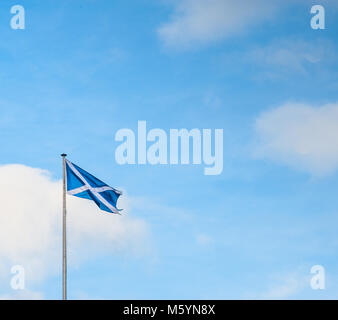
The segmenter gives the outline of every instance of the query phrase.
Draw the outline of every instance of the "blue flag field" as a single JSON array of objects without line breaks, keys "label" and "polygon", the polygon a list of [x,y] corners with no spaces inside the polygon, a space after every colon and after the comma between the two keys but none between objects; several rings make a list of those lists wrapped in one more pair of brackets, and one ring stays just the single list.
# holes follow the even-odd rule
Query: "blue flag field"
[{"label": "blue flag field", "polygon": [[95,202],[100,209],[111,213],[118,214],[120,213],[121,209],[117,209],[116,204],[119,196],[123,193],[109,186],[73,163],[67,160],[66,161],[66,172],[67,190],[67,194],[74,196],[91,200]]}]

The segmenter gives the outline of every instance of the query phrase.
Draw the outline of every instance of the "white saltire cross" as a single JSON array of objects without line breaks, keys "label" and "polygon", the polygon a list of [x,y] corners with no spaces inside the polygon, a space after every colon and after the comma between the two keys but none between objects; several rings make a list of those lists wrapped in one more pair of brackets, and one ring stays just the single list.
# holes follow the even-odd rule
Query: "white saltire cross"
[{"label": "white saltire cross", "polygon": [[108,191],[110,190],[115,192],[119,194],[123,194],[121,192],[109,186],[99,187],[93,188],[95,187],[90,186],[86,180],[81,174],[73,165],[71,162],[66,159],[66,161],[68,165],[76,176],[84,183],[84,186],[71,190],[70,190],[66,192],[70,195],[75,195],[82,192],[89,190],[90,191],[107,207],[113,212],[117,214],[120,214],[118,210],[105,199],[101,196],[100,192]]}]

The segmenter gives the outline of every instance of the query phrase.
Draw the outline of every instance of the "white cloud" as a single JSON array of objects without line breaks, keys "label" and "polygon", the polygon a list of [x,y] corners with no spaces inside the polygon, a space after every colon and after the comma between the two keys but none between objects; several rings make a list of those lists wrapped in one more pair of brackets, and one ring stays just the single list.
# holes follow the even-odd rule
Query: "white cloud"
[{"label": "white cloud", "polygon": [[206,246],[212,243],[213,241],[213,239],[208,235],[204,233],[201,233],[196,235],[196,241],[198,245],[202,246]]},{"label": "white cloud", "polygon": [[206,107],[212,109],[216,110],[220,108],[222,104],[222,102],[220,98],[215,94],[212,92],[208,92],[204,97],[204,103]]},{"label": "white cloud", "polygon": [[336,61],[336,48],[329,42],[320,41],[306,42],[300,39],[282,39],[265,46],[256,48],[251,51],[247,54],[247,59],[251,62],[270,69],[271,71],[271,67],[279,68],[279,71],[288,72],[299,72],[306,73],[309,67],[318,64],[328,64]]},{"label": "white cloud", "polygon": [[256,119],[255,128],[257,136],[257,143],[255,147],[255,151],[257,156],[274,160],[311,173],[315,175],[323,175],[328,174],[334,171],[338,168],[338,102],[317,107],[305,104],[293,103],[288,103],[279,107],[263,113]]},{"label": "white cloud", "polygon": [[195,45],[202,45],[214,42],[228,37],[241,32],[247,28],[269,18],[280,4],[276,1],[272,0],[268,1],[264,0],[243,0],[239,1],[235,0],[184,0],[180,1],[171,1],[174,5],[174,13],[169,22],[161,26],[158,30],[158,34],[166,46],[180,48],[188,48]]},{"label": "white cloud", "polygon": [[277,299],[288,299],[298,294],[308,286],[310,286],[309,280],[307,276],[298,272],[293,272],[295,273],[290,273],[286,275],[282,275],[274,276],[270,277],[270,281],[271,283],[266,291],[257,298],[270,300]]},{"label": "white cloud", "polygon": [[[62,188],[61,181],[53,181],[47,171],[33,168],[22,165],[6,165],[0,167],[0,192],[1,196],[0,209],[0,223],[1,227],[0,238],[0,280],[6,281],[11,277],[10,270],[12,265],[22,265],[25,269],[26,283],[33,283],[59,272],[61,261],[61,230],[62,208]],[[129,252],[139,254],[144,254],[148,247],[148,228],[144,221],[124,215],[118,216],[105,213],[99,210],[93,202],[73,197],[67,197],[69,249],[69,264],[75,266],[85,259],[94,259],[98,254],[107,255],[117,251]],[[122,196],[120,206],[128,209],[128,200],[125,204]]]},{"label": "white cloud", "polygon": [[[293,14],[284,14],[284,9],[293,7],[300,4],[304,10],[304,16],[308,17],[310,26],[310,13],[311,5],[308,0],[239,0],[167,0],[173,7],[174,12],[171,16],[169,21],[159,27],[157,31],[160,38],[167,47],[183,49],[210,44],[253,29],[258,25],[270,20],[276,22],[283,21]],[[329,0],[322,0],[321,3],[327,10],[335,10],[337,7],[337,1]],[[287,52],[280,52],[276,59],[284,58],[285,54],[289,60]]]}]

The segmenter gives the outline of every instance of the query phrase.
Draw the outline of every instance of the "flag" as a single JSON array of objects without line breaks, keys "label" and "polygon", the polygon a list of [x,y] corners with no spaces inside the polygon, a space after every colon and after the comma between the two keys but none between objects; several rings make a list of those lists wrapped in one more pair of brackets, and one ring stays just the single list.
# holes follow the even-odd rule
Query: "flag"
[{"label": "flag", "polygon": [[121,210],[116,208],[116,204],[119,196],[123,193],[109,186],[103,182],[71,162],[66,159],[66,172],[67,190],[67,194],[82,198],[88,199],[94,201],[100,209],[111,213],[118,214]]}]

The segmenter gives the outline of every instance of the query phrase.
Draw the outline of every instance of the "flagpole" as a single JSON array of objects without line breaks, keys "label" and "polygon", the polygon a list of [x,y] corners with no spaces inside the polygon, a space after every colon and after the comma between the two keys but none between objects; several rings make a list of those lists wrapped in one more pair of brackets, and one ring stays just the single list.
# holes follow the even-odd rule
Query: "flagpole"
[{"label": "flagpole", "polygon": [[63,283],[62,287],[63,291],[63,300],[67,300],[67,253],[66,232],[66,158],[67,154],[62,154],[63,162],[63,232],[62,243],[63,251],[62,249],[63,255],[62,269]]}]

